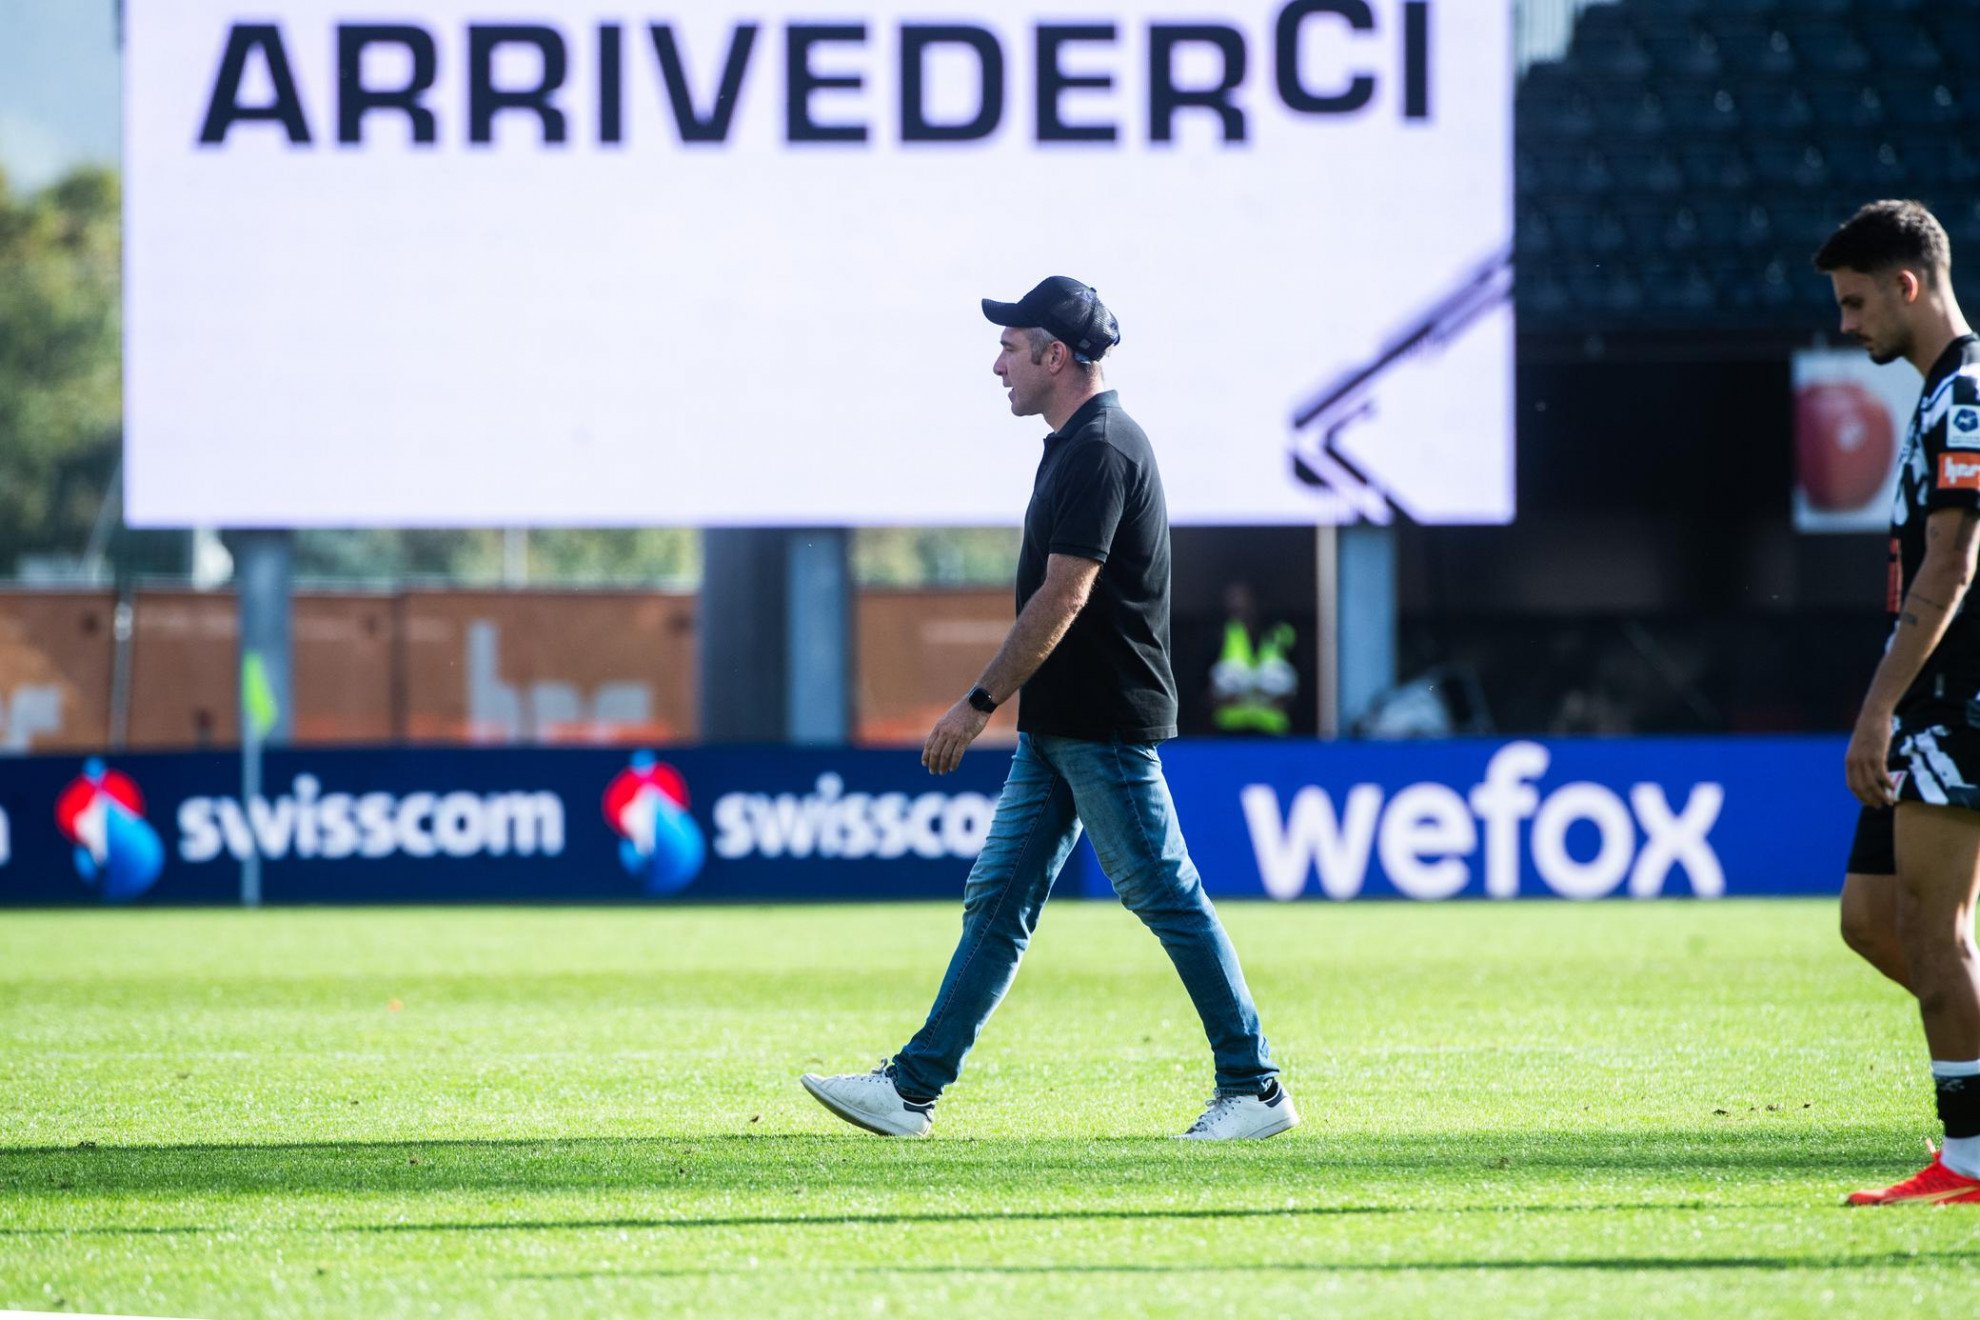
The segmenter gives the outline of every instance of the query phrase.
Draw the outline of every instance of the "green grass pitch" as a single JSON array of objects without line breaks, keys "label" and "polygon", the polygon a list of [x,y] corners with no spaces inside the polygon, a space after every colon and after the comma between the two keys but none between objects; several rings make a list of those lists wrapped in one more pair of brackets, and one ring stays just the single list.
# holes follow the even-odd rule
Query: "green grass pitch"
[{"label": "green grass pitch", "polygon": [[959,928],[956,906],[11,913],[0,918],[0,1307],[188,1316],[581,1315],[1627,1315],[1974,1314],[1980,1277],[1980,1208],[1844,1211],[1841,1193],[1913,1172],[1935,1127],[1921,1040],[1909,1002],[1842,950],[1828,902],[1575,905],[1226,905],[1225,914],[1306,1125],[1263,1144],[1174,1143],[1209,1093],[1207,1047],[1157,943],[1117,906],[1066,902],[1048,909],[1024,970],[924,1142],[883,1141],[839,1124],[796,1086],[801,1070],[864,1070],[917,1026]]}]

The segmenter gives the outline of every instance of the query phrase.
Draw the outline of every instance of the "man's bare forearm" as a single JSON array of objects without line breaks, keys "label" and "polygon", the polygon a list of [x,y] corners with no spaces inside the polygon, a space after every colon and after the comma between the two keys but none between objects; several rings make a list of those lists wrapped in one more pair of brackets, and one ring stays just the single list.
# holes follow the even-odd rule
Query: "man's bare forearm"
[{"label": "man's bare forearm", "polygon": [[1063,638],[1087,600],[1085,593],[1058,588],[1049,582],[1026,602],[998,651],[977,682],[998,703],[1006,702],[1037,671]]},{"label": "man's bare forearm", "polygon": [[1881,720],[1893,713],[1899,700],[1919,675],[1958,611],[1972,581],[1971,569],[1957,558],[1926,558],[1901,604],[1898,620],[1885,654],[1877,668],[1862,707],[1863,711]]}]

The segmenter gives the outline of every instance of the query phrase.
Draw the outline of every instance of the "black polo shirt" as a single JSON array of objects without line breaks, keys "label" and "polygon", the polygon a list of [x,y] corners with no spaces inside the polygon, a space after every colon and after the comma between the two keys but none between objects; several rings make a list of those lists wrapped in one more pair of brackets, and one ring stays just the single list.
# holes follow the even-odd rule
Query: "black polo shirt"
[{"label": "black polo shirt", "polygon": [[1115,392],[1105,391],[1083,404],[1060,430],[1046,437],[1025,522],[1016,580],[1016,601],[1019,611],[1045,581],[1048,556],[1057,552],[1096,561],[1102,565],[1089,600],[1060,643],[1023,688],[1018,723],[1020,731],[1096,740],[1156,741],[1176,737],[1177,695],[1170,660],[1170,541],[1165,496],[1154,454],[1145,433],[1119,406]]}]

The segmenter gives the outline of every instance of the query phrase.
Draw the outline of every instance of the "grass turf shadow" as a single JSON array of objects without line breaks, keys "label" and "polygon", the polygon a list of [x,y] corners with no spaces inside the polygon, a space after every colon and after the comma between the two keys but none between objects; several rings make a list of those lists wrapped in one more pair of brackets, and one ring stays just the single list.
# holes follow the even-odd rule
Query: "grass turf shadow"
[{"label": "grass turf shadow", "polygon": [[0,1150],[0,1195],[39,1192],[57,1183],[76,1194],[186,1194],[406,1192],[424,1189],[619,1190],[682,1184],[770,1190],[813,1184],[822,1173],[836,1186],[895,1191],[954,1188],[963,1178],[983,1187],[1030,1187],[1054,1175],[1113,1189],[1172,1185],[1181,1173],[1197,1188],[1257,1189],[1259,1176],[1415,1179],[1464,1167],[1501,1172],[1572,1171],[1588,1175],[1770,1170],[1847,1177],[1888,1172],[1894,1159],[1888,1132],[1840,1127],[1818,1136],[1755,1128],[1653,1132],[1327,1134],[1310,1127],[1295,1136],[1257,1143],[1184,1143],[1165,1138],[884,1140],[854,1134],[414,1141],[41,1147]]},{"label": "grass turf shadow", "polygon": [[[163,1201],[210,1196],[403,1196],[424,1193],[679,1195],[684,1203],[715,1193],[789,1197],[828,1187],[839,1198],[865,1198],[877,1214],[899,1196],[964,1194],[990,1205],[1022,1203],[1046,1186],[1070,1198],[1119,1203],[1184,1190],[1201,1202],[1255,1207],[1261,1188],[1310,1200],[1343,1190],[1376,1208],[1433,1178],[1462,1206],[1472,1199],[1511,1209],[1508,1193],[1525,1190],[1534,1210],[1547,1207],[1531,1193],[1569,1178],[1597,1180],[1613,1200],[1615,1179],[1648,1178],[1669,1191],[1673,1181],[1720,1181],[1723,1175],[1763,1172],[1833,1181],[1839,1190],[1893,1173],[1889,1134],[1877,1129],[1838,1129],[1819,1135],[1753,1128],[1667,1132],[1481,1133],[1329,1136],[1310,1127],[1299,1136],[1262,1143],[1200,1145],[1155,1138],[884,1141],[862,1136],[775,1134],[694,1138],[574,1138],[527,1141],[423,1141],[43,1147],[0,1151],[0,1202],[115,1197]],[[665,1217],[641,1218],[636,1226],[660,1228]]]},{"label": "grass turf shadow", "polygon": [[[395,1234],[588,1231],[715,1230],[746,1228],[819,1228],[936,1226],[971,1224],[1136,1221],[1223,1221],[1418,1214],[1575,1214],[1719,1208],[1703,1202],[1663,1202],[1632,1204],[1515,1204],[1500,1202],[1468,1206],[1372,1205],[1350,1204],[1261,1208],[1240,1206],[1191,1208],[1102,1206],[1046,1211],[864,1212],[703,1216],[672,1216],[419,1222],[299,1224],[289,1231],[308,1233]],[[183,1225],[42,1228],[0,1228],[0,1237],[197,1235],[225,1231],[211,1226]]]},{"label": "grass turf shadow", "polygon": [[[1873,1253],[1838,1257],[1788,1257],[1784,1256],[1527,1258],[1356,1262],[1275,1262],[1180,1264],[1155,1263],[1106,1265],[1077,1264],[818,1267],[800,1266],[806,1273],[898,1276],[1199,1275],[1228,1273],[1387,1274],[1429,1272],[1582,1270],[1623,1272],[1740,1270],[1790,1272],[1893,1268],[1911,1269],[1927,1263],[1973,1264],[1972,1254],[1957,1251]],[[762,1273],[762,1267],[736,1268],[695,1267],[509,1274],[509,1280],[535,1282],[591,1281],[615,1278],[711,1278]]]}]

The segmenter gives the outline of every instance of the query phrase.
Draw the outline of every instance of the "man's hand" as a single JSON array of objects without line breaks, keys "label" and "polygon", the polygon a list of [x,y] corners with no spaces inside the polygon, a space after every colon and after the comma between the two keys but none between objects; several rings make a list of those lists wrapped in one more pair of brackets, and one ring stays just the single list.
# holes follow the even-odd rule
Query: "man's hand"
[{"label": "man's hand", "polygon": [[1896,804],[1897,795],[1893,777],[1888,767],[1891,738],[1891,720],[1889,715],[1866,709],[1859,717],[1846,752],[1845,766],[1848,788],[1858,800],[1868,807],[1887,807]]},{"label": "man's hand", "polygon": [[966,699],[957,702],[942,716],[924,742],[921,762],[934,775],[944,775],[956,769],[968,747],[986,726],[989,716],[969,705]]}]

